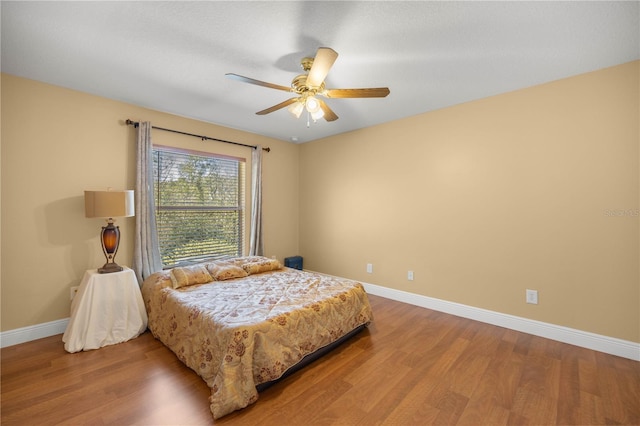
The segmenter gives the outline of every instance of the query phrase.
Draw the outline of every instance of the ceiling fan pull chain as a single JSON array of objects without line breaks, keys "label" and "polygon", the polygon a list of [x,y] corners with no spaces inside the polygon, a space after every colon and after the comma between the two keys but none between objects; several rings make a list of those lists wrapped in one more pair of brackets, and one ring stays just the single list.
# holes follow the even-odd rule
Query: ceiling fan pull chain
[{"label": "ceiling fan pull chain", "polygon": [[311,115],[309,111],[307,111],[307,128],[311,127],[310,126],[310,117]]}]

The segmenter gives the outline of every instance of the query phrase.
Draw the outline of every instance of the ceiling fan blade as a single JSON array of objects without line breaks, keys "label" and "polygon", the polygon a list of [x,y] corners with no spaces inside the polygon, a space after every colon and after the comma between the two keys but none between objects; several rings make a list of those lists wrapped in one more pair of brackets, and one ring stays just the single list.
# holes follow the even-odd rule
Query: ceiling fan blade
[{"label": "ceiling fan blade", "polygon": [[390,92],[389,88],[384,87],[380,88],[373,88],[351,89],[329,89],[325,90],[322,94],[329,98],[358,98],[381,97],[386,97]]},{"label": "ceiling fan blade", "polygon": [[258,115],[265,115],[283,108],[297,101],[298,98],[291,98],[271,107],[255,113]]},{"label": "ceiling fan blade", "polygon": [[318,50],[314,59],[313,64],[308,74],[306,82],[307,86],[314,87],[320,87],[339,54],[330,48],[322,47],[318,49]]},{"label": "ceiling fan blade", "polygon": [[329,122],[337,120],[339,118],[331,109],[325,102],[320,99],[318,99],[320,106],[324,113],[324,119]]},{"label": "ceiling fan blade", "polygon": [[290,92],[293,90],[289,87],[283,86],[262,81],[239,75],[231,73],[224,74],[229,78],[243,82],[274,89]]}]

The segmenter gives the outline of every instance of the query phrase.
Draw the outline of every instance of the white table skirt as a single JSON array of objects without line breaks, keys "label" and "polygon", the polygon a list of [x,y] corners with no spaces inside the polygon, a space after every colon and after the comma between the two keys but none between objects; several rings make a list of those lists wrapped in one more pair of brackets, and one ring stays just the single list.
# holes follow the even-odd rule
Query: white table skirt
[{"label": "white table skirt", "polygon": [[136,337],[147,329],[147,314],[135,274],[132,269],[126,268],[120,272],[101,274],[94,270],[86,271],[77,293],[71,304],[71,316],[62,340],[66,351],[71,352],[95,349],[108,345],[124,342]]}]

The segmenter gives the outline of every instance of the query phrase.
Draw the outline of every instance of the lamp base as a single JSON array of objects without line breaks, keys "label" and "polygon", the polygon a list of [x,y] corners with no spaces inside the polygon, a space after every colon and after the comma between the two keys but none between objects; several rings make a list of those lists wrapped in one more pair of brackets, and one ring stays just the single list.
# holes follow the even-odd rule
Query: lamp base
[{"label": "lamp base", "polygon": [[98,269],[98,273],[105,274],[103,273],[108,273],[119,272],[123,270],[123,267],[118,265],[114,262],[109,262],[111,263],[106,263],[103,267]]}]

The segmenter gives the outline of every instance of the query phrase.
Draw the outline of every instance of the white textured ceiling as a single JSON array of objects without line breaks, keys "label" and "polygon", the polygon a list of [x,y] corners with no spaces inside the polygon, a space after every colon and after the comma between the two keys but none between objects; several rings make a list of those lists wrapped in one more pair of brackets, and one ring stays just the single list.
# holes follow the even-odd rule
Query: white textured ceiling
[{"label": "white textured ceiling", "polygon": [[[640,58],[639,1],[616,2],[479,2],[393,2],[229,1],[163,2],[23,2],[1,1],[1,70],[8,73],[154,109],[288,141],[293,137],[304,142],[635,60]],[[340,55],[326,79],[327,88],[390,87],[391,95],[381,99],[330,99],[326,101],[340,118],[333,122],[318,121],[307,127],[306,118],[294,119],[285,109],[260,117],[254,113],[290,98],[287,93],[224,78],[230,72],[285,86],[300,72],[299,61],[304,56],[311,56],[322,46],[334,48]]]}]

